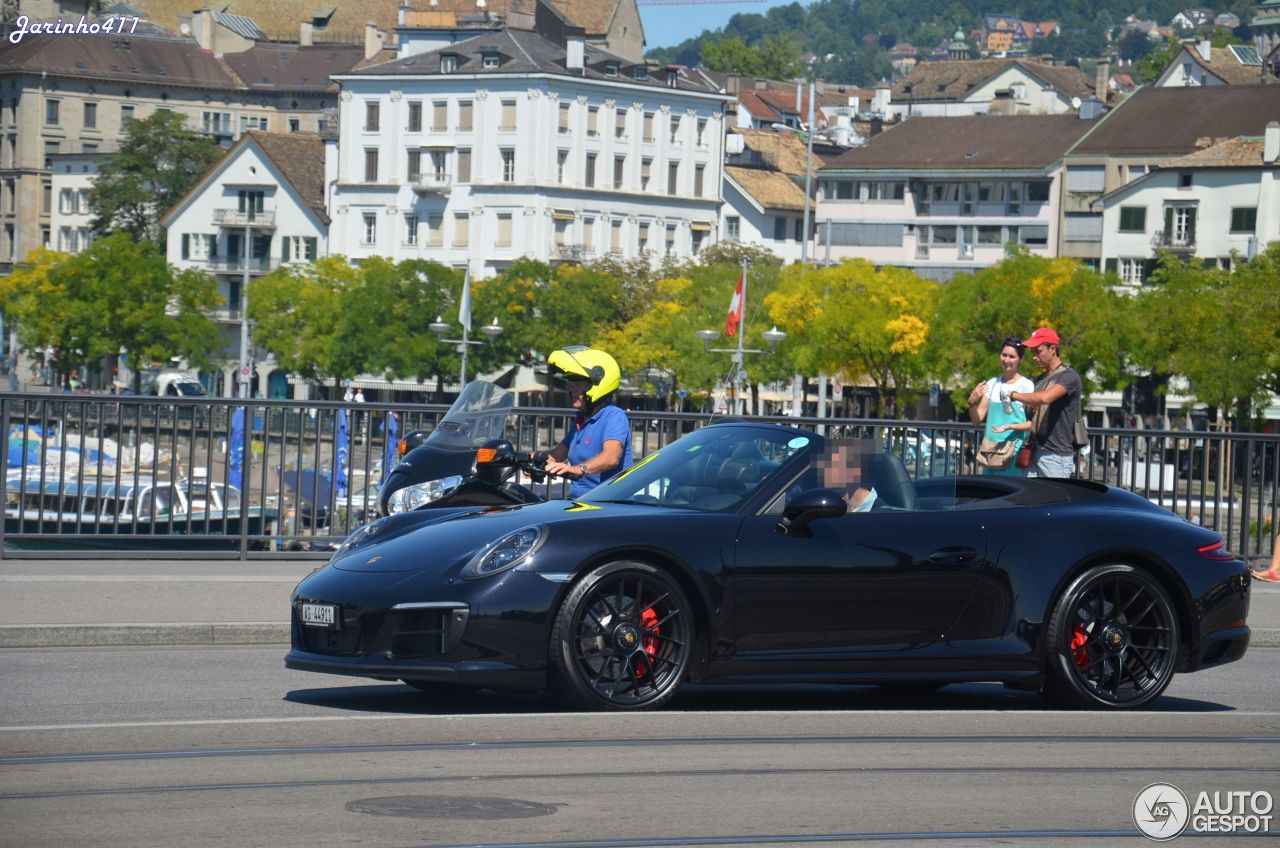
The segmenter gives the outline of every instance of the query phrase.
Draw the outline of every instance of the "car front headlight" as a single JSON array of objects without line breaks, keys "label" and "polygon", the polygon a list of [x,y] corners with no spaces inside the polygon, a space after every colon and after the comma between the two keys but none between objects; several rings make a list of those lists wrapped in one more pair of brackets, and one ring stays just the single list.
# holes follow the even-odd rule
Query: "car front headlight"
[{"label": "car front headlight", "polygon": [[388,499],[388,513],[393,514],[410,511],[444,497],[456,489],[462,482],[462,477],[458,475],[451,475],[442,478],[408,486],[393,492]]},{"label": "car front headlight", "polygon": [[475,579],[489,576],[529,562],[545,541],[547,534],[546,528],[542,526],[531,526],[516,531],[481,549],[466,563],[460,575],[464,579]]}]

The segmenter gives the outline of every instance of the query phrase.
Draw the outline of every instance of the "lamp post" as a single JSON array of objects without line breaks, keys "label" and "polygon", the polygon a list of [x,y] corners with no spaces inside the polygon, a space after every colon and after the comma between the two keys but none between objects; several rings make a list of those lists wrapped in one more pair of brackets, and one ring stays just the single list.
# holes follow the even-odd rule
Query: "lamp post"
[{"label": "lamp post", "polygon": [[462,339],[449,339],[444,337],[449,330],[450,325],[443,322],[439,315],[436,320],[428,325],[429,329],[436,334],[440,342],[459,345],[461,356],[460,387],[466,385],[467,357],[469,346],[489,343],[503,332],[504,328],[499,325],[496,315],[490,324],[481,326],[480,331],[488,337],[483,340],[474,340],[469,338],[469,328],[463,323]]},{"label": "lamp post", "polygon": [[697,331],[695,335],[702,340],[705,352],[727,352],[732,354],[733,369],[730,382],[734,386],[735,400],[734,414],[742,414],[743,408],[742,380],[745,375],[744,360],[745,354],[766,353],[775,353],[778,344],[787,338],[787,334],[775,326],[761,335],[771,345],[768,351],[757,349],[746,349],[744,345],[745,327],[740,327],[737,333],[737,346],[733,348],[711,348],[710,344],[720,336],[716,330],[705,329]]}]

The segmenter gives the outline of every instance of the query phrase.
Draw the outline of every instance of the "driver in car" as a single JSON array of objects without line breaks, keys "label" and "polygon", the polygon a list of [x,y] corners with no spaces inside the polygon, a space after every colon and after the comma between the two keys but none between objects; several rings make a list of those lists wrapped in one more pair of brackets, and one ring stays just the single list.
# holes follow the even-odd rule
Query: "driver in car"
[{"label": "driver in car", "polygon": [[550,451],[546,467],[548,473],[571,479],[569,498],[578,498],[632,465],[631,428],[625,412],[614,403],[614,395],[620,384],[620,369],[613,357],[603,351],[582,346],[570,346],[555,351],[548,357],[549,377],[566,383],[576,414],[574,424],[563,440]]},{"label": "driver in car", "polygon": [[878,495],[874,487],[864,480],[864,472],[861,452],[856,445],[840,441],[833,441],[830,445],[830,450],[817,460],[817,467],[820,479],[819,485],[840,492],[845,498],[848,513],[869,512],[877,509]]}]

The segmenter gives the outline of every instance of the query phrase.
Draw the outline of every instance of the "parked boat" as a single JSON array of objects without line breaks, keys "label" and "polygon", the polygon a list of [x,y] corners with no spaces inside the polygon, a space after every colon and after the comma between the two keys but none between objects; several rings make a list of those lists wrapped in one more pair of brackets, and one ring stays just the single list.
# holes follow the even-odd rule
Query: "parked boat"
[{"label": "parked boat", "polygon": [[238,550],[242,533],[247,531],[252,549],[266,547],[265,541],[253,538],[271,536],[277,523],[278,509],[242,505],[240,491],[232,486],[206,480],[190,483],[159,479],[141,478],[122,481],[41,477],[39,468],[29,469],[26,475],[10,470],[6,485],[4,540],[7,546],[22,549],[109,549]]}]

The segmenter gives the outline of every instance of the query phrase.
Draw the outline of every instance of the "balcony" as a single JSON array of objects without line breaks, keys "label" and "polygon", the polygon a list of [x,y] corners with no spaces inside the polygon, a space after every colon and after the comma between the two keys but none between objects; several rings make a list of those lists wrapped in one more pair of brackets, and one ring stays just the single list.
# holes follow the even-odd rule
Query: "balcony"
[{"label": "balcony", "polygon": [[421,196],[435,194],[448,195],[451,190],[452,178],[450,174],[442,172],[431,172],[418,175],[415,179],[411,180],[410,184],[414,192]]},{"label": "balcony", "polygon": [[1195,253],[1196,245],[1194,233],[1180,233],[1176,232],[1169,234],[1163,231],[1156,231],[1152,238],[1152,245],[1153,249],[1169,251],[1181,255],[1191,255]]},{"label": "balcony", "polygon": [[583,261],[589,259],[594,258],[595,252],[592,248],[582,244],[572,244],[567,243],[553,245],[552,257],[556,259],[572,261]]},{"label": "balcony", "polygon": [[[208,259],[205,268],[208,272],[218,274],[243,274],[246,269],[246,260],[242,257],[218,257]],[[278,258],[258,257],[253,257],[248,260],[247,269],[250,274],[266,274],[277,268],[281,262]]]},{"label": "balcony", "polygon": [[264,229],[275,229],[274,211],[245,211],[229,209],[216,209],[214,213],[214,221],[217,226],[224,227],[250,227]]}]

